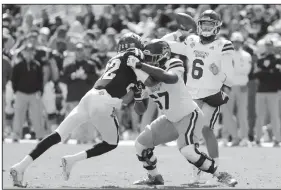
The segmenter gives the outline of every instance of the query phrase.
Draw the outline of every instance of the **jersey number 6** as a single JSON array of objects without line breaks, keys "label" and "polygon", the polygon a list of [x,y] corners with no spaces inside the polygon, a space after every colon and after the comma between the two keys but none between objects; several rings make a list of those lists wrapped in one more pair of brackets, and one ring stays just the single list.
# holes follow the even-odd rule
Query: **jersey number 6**
[{"label": "jersey number 6", "polygon": [[192,72],[191,74],[193,79],[200,79],[202,77],[203,73],[203,71],[202,67],[199,67],[198,64],[202,66],[204,65],[204,62],[200,59],[195,59],[193,62],[192,68]]},{"label": "jersey number 6", "polygon": [[156,94],[160,97],[158,97],[152,94],[149,96],[154,99],[154,102],[158,104],[160,110],[161,109],[162,111],[163,107],[162,103],[158,100],[156,100],[164,96],[165,100],[164,98],[165,104],[164,102],[165,106],[165,110],[169,109],[169,95],[167,91],[166,92],[158,93]]}]

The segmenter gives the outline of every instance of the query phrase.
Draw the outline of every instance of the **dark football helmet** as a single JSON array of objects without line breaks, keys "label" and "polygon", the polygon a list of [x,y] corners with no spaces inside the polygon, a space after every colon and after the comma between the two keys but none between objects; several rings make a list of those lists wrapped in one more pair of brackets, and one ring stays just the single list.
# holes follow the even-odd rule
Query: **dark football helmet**
[{"label": "dark football helmet", "polygon": [[219,32],[222,24],[222,22],[219,14],[212,10],[205,10],[200,16],[197,23],[197,32],[201,39],[206,40],[211,40],[215,39],[215,38]]},{"label": "dark football helmet", "polygon": [[127,49],[132,48],[137,48],[141,50],[143,50],[143,48],[144,46],[140,36],[134,33],[127,33],[123,35],[118,43],[117,48],[117,53],[125,52]]},{"label": "dark football helmet", "polygon": [[171,55],[171,51],[170,47],[168,43],[162,40],[155,39],[150,42],[145,46],[143,51],[145,59],[144,57],[144,59],[147,64],[149,64],[160,67],[165,64],[165,62],[169,59]]}]

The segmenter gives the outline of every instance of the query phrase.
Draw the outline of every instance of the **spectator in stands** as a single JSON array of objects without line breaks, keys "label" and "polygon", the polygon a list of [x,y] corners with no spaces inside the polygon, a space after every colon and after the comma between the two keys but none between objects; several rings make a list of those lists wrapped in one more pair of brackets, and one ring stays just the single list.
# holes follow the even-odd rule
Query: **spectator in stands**
[{"label": "spectator in stands", "polygon": [[51,36],[53,36],[53,35],[56,31],[59,26],[63,25],[63,21],[62,21],[61,17],[57,16],[55,18],[55,22],[52,26],[51,24],[50,30],[51,32]]},{"label": "spectator in stands", "polygon": [[56,65],[58,69],[59,74],[59,78],[63,76],[63,67],[64,59],[65,59],[67,54],[66,51],[67,49],[65,41],[58,41],[60,40],[56,41],[56,49],[53,49],[51,53],[51,59],[52,57],[55,61]]},{"label": "spectator in stands", "polygon": [[81,40],[83,36],[85,30],[83,24],[84,20],[83,22],[83,17],[82,15],[78,15],[77,14],[76,19],[74,22],[70,23],[70,27],[68,31],[68,37],[69,35],[73,44],[74,42],[74,44]]},{"label": "spectator in stands", "polygon": [[126,22],[127,20],[131,20],[131,16],[128,11],[127,8],[128,8],[127,5],[118,5],[115,7],[115,11],[112,18],[112,24],[107,26],[110,27],[116,30],[118,33],[122,31],[120,30],[127,28]]},{"label": "spectator in stands", "polygon": [[96,54],[95,52],[95,57],[98,61],[100,64],[100,70],[102,71],[105,67],[107,63],[113,56],[110,56],[107,48],[107,44],[103,43],[100,43],[99,45],[99,49],[97,50],[99,50]]},{"label": "spectator in stands", "polygon": [[[85,60],[84,51],[84,45],[85,44],[81,43],[76,44],[75,58],[74,62],[66,66],[64,70],[64,75],[62,79],[62,83],[63,81],[67,86],[66,110],[67,114],[69,114],[71,110],[75,108],[78,104],[82,97],[93,87],[95,78],[95,68],[93,65],[89,64],[87,60]],[[77,131],[73,133],[79,134],[79,130],[82,131],[80,129]],[[78,135],[79,140],[82,140],[80,135]]]},{"label": "spectator in stands", "polygon": [[[6,55],[2,54],[2,88],[2,111],[3,109],[2,113],[3,129],[5,129],[6,125],[5,109],[6,103],[5,92],[6,94],[6,86],[7,82],[11,79],[12,69],[11,65],[11,61]],[[3,35],[3,53],[4,51],[5,43],[7,42],[8,38],[8,37]]]},{"label": "spectator in stands", "polygon": [[20,14],[19,14],[15,15],[15,16],[11,23],[11,27],[10,30],[13,37],[16,38],[15,34],[17,30],[22,24],[22,18]]},{"label": "spectator in stands", "polygon": [[115,29],[110,27],[111,28],[107,28],[106,31],[105,36],[104,34],[104,39],[103,43],[106,44],[107,44],[107,50],[110,51],[116,51],[117,43],[115,37],[115,36],[117,33]]},{"label": "spectator in stands", "polygon": [[[281,41],[280,41],[276,43],[276,49],[275,54],[276,52],[276,57],[278,61],[280,63],[278,66],[277,64],[277,69],[279,70],[278,74],[279,78],[278,76],[278,81],[281,81],[281,45]],[[280,122],[281,124],[281,82],[276,83],[279,84],[279,96],[278,94],[279,98],[279,108]],[[280,127],[281,129],[281,126]]]},{"label": "spectator in stands", "polygon": [[92,27],[95,23],[95,14],[94,16],[92,5],[85,5],[86,11],[87,11],[85,15],[84,16],[83,21],[84,19],[84,27],[87,29],[92,29]]},{"label": "spectator in stands", "polygon": [[25,35],[32,31],[33,30],[37,28],[34,24],[34,16],[32,12],[27,12],[25,16],[24,15],[23,23],[21,27]]},{"label": "spectator in stands", "polygon": [[68,28],[67,30],[67,26],[63,25],[62,25],[58,27],[54,35],[50,38],[48,47],[52,49],[57,49],[56,44],[57,46],[57,41],[64,41],[67,45],[67,49],[69,49],[70,44],[70,40],[67,34]]},{"label": "spectator in stands", "polygon": [[108,5],[104,6],[103,12],[100,17],[97,21],[97,26],[101,31],[104,34],[107,28],[111,26],[112,24],[113,15],[114,11],[112,5]]},{"label": "spectator in stands", "polygon": [[129,29],[136,33],[140,35],[144,38],[148,37],[152,32],[156,25],[155,24],[152,20],[150,16],[150,12],[148,10],[144,9],[140,11],[140,22],[137,24],[131,23],[133,22],[128,22],[127,25]]},{"label": "spectator in stands", "polygon": [[15,106],[15,111],[13,127],[13,140],[17,141],[21,138],[23,125],[26,119],[26,114],[29,110],[29,114],[32,125],[36,133],[36,138],[40,139],[44,137],[44,130],[42,124],[42,118],[43,112],[42,108],[41,95],[43,91],[43,75],[41,67],[39,62],[35,60],[35,48],[30,42],[24,46],[24,48],[18,56],[20,56],[19,62],[16,63],[13,68],[12,79],[12,83],[13,89],[16,95]]},{"label": "spectator in stands", "polygon": [[46,46],[47,46],[49,41],[50,29],[46,27],[42,27],[39,31],[39,35],[38,40],[39,45]]},{"label": "spectator in stands", "polygon": [[264,125],[267,112],[269,113],[270,117],[271,125],[275,138],[274,146],[278,146],[281,139],[279,111],[278,105],[279,101],[278,92],[278,83],[275,81],[278,81],[279,70],[277,68],[280,63],[276,58],[273,49],[273,40],[265,40],[265,52],[259,57],[257,66],[256,71],[254,75],[259,81],[258,89],[257,93],[256,102],[256,112],[257,116],[256,121],[256,144],[260,146],[260,142],[262,135],[262,128]]},{"label": "spectator in stands", "polygon": [[46,9],[43,9],[41,12],[41,14],[42,20],[40,24],[40,28],[45,27],[50,28],[51,26],[51,25],[48,13]]},{"label": "spectator in stands", "polygon": [[269,25],[269,23],[265,20],[264,15],[265,17],[265,10],[264,5],[253,5],[253,16],[251,22],[250,32],[250,36],[257,41],[267,33],[267,29]]},{"label": "spectator in stands", "polygon": [[10,36],[10,32],[7,28],[3,28],[2,32],[4,33],[2,33],[3,37],[3,41],[5,41],[5,43],[3,43],[2,51],[3,51],[2,53],[8,57],[11,58],[11,54],[10,50],[11,50],[15,43],[15,41],[11,35]]},{"label": "spectator in stands", "polygon": [[[235,49],[234,58],[234,83],[230,91],[226,92],[229,96],[229,100],[227,104],[222,107],[223,119],[225,124],[223,130],[228,130],[232,136],[232,146],[236,146],[240,144],[240,145],[244,146],[248,145],[248,132],[249,128],[248,123],[248,116],[247,112],[248,106],[248,89],[247,84],[249,80],[248,75],[251,69],[252,63],[251,55],[245,51],[243,49],[244,38],[240,32],[233,32],[230,39],[233,43]],[[236,114],[234,114],[234,110],[235,106],[237,108]],[[236,115],[236,118],[233,116]]]}]

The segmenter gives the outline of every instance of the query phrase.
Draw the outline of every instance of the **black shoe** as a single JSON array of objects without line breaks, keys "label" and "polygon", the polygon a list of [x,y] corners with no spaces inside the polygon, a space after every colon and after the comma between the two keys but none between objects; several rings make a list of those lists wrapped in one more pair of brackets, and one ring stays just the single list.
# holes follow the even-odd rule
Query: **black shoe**
[{"label": "black shoe", "polygon": [[162,175],[159,174],[155,176],[150,176],[152,175],[148,174],[148,177],[141,180],[136,181],[132,184],[137,185],[147,185],[151,186],[156,185],[164,185],[164,180],[162,176]]}]

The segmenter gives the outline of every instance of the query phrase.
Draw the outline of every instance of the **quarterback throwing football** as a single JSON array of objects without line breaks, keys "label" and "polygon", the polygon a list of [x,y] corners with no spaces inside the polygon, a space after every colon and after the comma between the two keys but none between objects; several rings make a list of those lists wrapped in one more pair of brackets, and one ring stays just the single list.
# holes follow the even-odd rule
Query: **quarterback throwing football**
[{"label": "quarterback throwing football", "polygon": [[221,105],[227,103],[228,99],[227,95],[222,92],[221,89],[223,85],[230,87],[232,86],[233,70],[233,56],[234,48],[232,42],[224,39],[219,39],[217,36],[220,30],[222,23],[219,15],[214,10],[206,10],[200,16],[197,23],[197,35],[190,35],[183,41],[179,40],[186,32],[181,29],[174,33],[168,34],[162,38],[162,39],[167,41],[171,47],[173,53],[187,56],[188,60],[188,68],[187,81],[186,85],[193,98],[202,110],[204,114],[204,126],[202,131],[206,143],[209,156],[213,158],[218,164],[219,158],[218,143],[213,131],[215,123],[219,115]]}]

